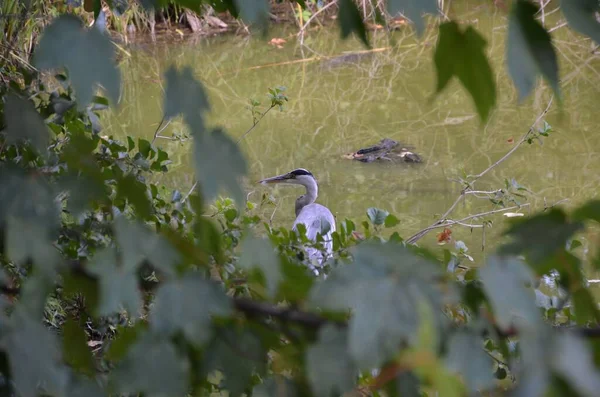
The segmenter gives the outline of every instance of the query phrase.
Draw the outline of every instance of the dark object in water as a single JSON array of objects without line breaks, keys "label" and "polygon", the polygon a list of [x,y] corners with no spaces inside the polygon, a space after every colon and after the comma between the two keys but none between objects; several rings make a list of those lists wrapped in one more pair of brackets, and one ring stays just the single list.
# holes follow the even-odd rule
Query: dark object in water
[{"label": "dark object in water", "polygon": [[395,162],[418,163],[422,162],[422,158],[416,153],[411,151],[412,147],[406,146],[388,138],[383,138],[378,144],[365,148],[359,150],[355,152],[344,155],[345,158],[357,160],[363,162],[372,162],[378,160],[382,160]]}]

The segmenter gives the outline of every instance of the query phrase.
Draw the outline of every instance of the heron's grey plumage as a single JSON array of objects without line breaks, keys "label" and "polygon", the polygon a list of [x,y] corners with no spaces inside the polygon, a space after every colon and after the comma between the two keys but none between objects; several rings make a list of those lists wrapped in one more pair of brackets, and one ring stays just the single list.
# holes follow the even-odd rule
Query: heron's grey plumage
[{"label": "heron's grey plumage", "polygon": [[320,250],[310,247],[304,247],[311,263],[320,265],[332,255],[333,248],[332,233],[336,230],[335,219],[330,210],[326,207],[315,202],[318,195],[318,185],[313,175],[309,171],[300,168],[285,174],[261,180],[261,184],[276,183],[295,184],[304,186],[306,189],[306,193],[298,198],[295,205],[296,220],[294,221],[292,229],[297,231],[297,225],[301,223],[305,226],[307,238],[316,242],[317,234],[321,233],[326,254],[325,258]]}]

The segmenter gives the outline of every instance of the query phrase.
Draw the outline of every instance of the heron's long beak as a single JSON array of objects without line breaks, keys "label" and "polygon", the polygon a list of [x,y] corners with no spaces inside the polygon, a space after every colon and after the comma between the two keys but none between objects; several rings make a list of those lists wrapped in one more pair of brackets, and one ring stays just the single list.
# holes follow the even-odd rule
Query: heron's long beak
[{"label": "heron's long beak", "polygon": [[257,182],[264,185],[269,184],[283,183],[292,179],[292,175],[288,173],[281,175],[264,179]]}]

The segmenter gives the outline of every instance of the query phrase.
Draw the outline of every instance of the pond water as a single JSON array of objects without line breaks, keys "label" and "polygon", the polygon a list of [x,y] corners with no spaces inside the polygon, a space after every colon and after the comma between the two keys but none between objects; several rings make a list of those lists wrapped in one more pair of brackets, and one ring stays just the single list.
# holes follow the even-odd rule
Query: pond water
[{"label": "pond water", "polygon": [[[318,202],[329,207],[338,219],[365,220],[367,207],[378,207],[394,213],[402,222],[395,228],[404,238],[429,225],[454,202],[462,187],[451,179],[481,172],[511,149],[546,106],[552,90],[543,82],[521,105],[504,64],[507,15],[489,2],[464,1],[452,7],[451,16],[475,26],[488,40],[488,51],[497,81],[498,104],[488,123],[481,125],[470,97],[456,80],[440,95],[433,99],[436,80],[432,54],[437,39],[435,28],[419,39],[409,28],[392,33],[393,44],[383,32],[372,32],[373,47],[383,49],[357,62],[328,68],[316,56],[340,55],[347,51],[364,51],[358,40],[341,41],[338,28],[314,30],[307,34],[304,49],[295,38],[296,29],[273,27],[268,36],[287,39],[280,49],[257,37],[223,36],[128,48],[130,54],[121,61],[124,83],[121,107],[104,117],[105,133],[118,137],[128,134],[151,139],[161,118],[165,71],[171,64],[191,66],[206,87],[212,107],[209,124],[223,126],[236,140],[253,124],[248,104],[250,97],[267,104],[267,88],[283,85],[290,100],[283,112],[273,109],[240,144],[249,164],[249,183],[303,166],[313,172],[320,185]],[[504,178],[513,178],[531,190],[529,213],[566,199],[562,205],[572,206],[599,195],[600,144],[598,103],[600,98],[600,57],[594,56],[590,42],[563,27],[553,33],[560,62],[564,102],[561,110],[556,100],[545,119],[554,129],[543,144],[524,145],[505,162],[477,182],[482,191],[504,187]],[[343,154],[375,143],[385,137],[412,145],[425,160],[419,165],[366,164],[341,158]],[[184,192],[194,183],[190,159],[191,141],[182,142],[160,139],[155,143],[169,152],[175,163],[161,181]],[[277,226],[290,226],[294,219],[293,200],[303,192],[301,187],[282,186],[272,190],[255,184],[248,184],[249,200],[258,201],[265,190],[281,200],[273,216],[273,206],[260,211]],[[455,219],[495,208],[489,201],[471,197],[454,212]],[[455,226],[453,236],[466,242],[475,256],[481,256],[482,233]],[[485,236],[486,253],[498,243],[507,218],[500,216],[489,217],[495,223]],[[185,129],[181,121],[173,121],[162,134],[168,137]],[[545,23],[550,27],[560,24],[559,12],[547,16]],[[421,240],[427,245],[436,243],[434,231]]]}]

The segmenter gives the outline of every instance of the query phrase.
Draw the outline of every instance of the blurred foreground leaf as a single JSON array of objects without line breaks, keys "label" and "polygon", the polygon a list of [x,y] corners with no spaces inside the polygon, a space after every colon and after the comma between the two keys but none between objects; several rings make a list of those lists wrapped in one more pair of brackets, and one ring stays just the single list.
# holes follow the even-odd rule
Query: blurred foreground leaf
[{"label": "blurred foreground leaf", "polygon": [[203,358],[202,371],[203,375],[207,375],[216,370],[222,372],[225,376],[223,387],[228,390],[230,396],[237,397],[241,395],[249,385],[253,373],[257,372],[261,373],[264,371],[266,363],[266,352],[263,348],[261,340],[249,331],[243,331],[237,332],[233,329],[223,329],[215,333],[216,337],[208,346]]},{"label": "blurred foreground leaf", "polygon": [[132,316],[137,316],[141,307],[142,303],[137,281],[136,265],[129,262],[119,263],[115,249],[109,247],[97,252],[90,262],[88,266],[89,271],[97,276],[99,280],[100,294],[100,303],[98,309],[98,314],[102,316],[116,313],[124,309]]},{"label": "blurred foreground leaf", "polygon": [[[394,243],[381,244],[366,242],[359,245],[353,250],[354,262],[334,269],[327,279],[315,285],[311,291],[310,300],[312,306],[328,310],[340,310],[353,309],[353,315],[349,324],[349,352],[361,370],[376,367],[392,357],[403,343],[411,344],[416,342],[420,318],[417,308],[417,302],[430,305],[434,313],[434,323],[439,331],[445,322],[441,315],[442,295],[436,284],[440,274],[439,268],[431,262],[410,252],[408,248]],[[447,293],[450,300],[453,294],[451,288]]]},{"label": "blurred foreground leaf", "polygon": [[552,45],[550,35],[536,18],[538,7],[528,1],[517,1],[512,4],[512,9],[509,17],[507,51],[506,57],[509,73],[519,92],[519,101],[523,101],[525,97],[529,95],[535,84],[538,74],[542,74],[554,91],[555,95],[560,96],[558,64],[555,51]]},{"label": "blurred foreground leaf", "polygon": [[36,148],[39,154],[43,155],[46,153],[49,142],[49,131],[42,118],[35,108],[32,102],[26,99],[20,97],[15,94],[11,93],[6,96],[4,107],[4,121],[6,125],[4,132],[7,144],[13,144],[22,141],[28,141]]},{"label": "blurred foreground leaf", "polygon": [[346,329],[338,328],[333,325],[327,325],[319,330],[319,339],[317,343],[307,349],[306,363],[307,367],[307,375],[314,393],[316,397],[327,397],[333,395],[341,395],[352,390],[356,383],[355,379],[358,372],[354,365],[352,358],[349,356],[347,343],[348,333]]},{"label": "blurred foreground leaf", "polygon": [[174,346],[167,340],[158,339],[150,333],[146,333],[130,350],[124,360],[119,363],[112,374],[112,378],[121,393],[141,393],[149,397],[184,396],[188,390],[188,375],[190,367],[188,360],[177,352]]},{"label": "blurred foreground leaf", "polygon": [[494,383],[493,368],[494,363],[492,359],[484,350],[482,338],[475,333],[465,332],[460,331],[453,334],[448,343],[449,351],[446,358],[447,366],[452,370],[461,375],[470,391],[475,393],[479,390],[484,390],[493,387]]},{"label": "blurred foreground leaf", "polygon": [[535,294],[531,286],[534,280],[532,272],[524,263],[516,259],[493,256],[479,270],[480,277],[495,313],[496,322],[501,329],[508,330],[514,325],[519,329],[535,330],[542,325],[542,317],[535,303]]},{"label": "blurred foreground leaf", "polygon": [[147,227],[136,221],[130,221],[122,217],[118,217],[114,223],[116,237],[122,252],[122,261],[130,266],[135,267],[141,264],[144,259],[148,260],[150,263],[162,272],[169,276],[175,275],[175,267],[179,262],[181,258],[179,252],[170,244],[168,240],[161,235],[151,230]]},{"label": "blurred foreground leaf", "polygon": [[238,9],[240,10],[239,15],[243,21],[249,24],[258,24],[264,27],[268,21],[268,13],[270,8],[269,4],[267,0],[235,0],[235,3]]},{"label": "blurred foreground leaf", "polygon": [[370,47],[365,26],[363,22],[363,19],[355,3],[351,0],[339,0],[338,16],[337,18],[341,31],[342,39],[346,39],[350,34],[355,33],[365,46],[369,48]]},{"label": "blurred foreground leaf", "polygon": [[456,76],[471,95],[481,120],[485,122],[496,103],[496,85],[492,70],[485,53],[486,40],[470,25],[463,33],[456,22],[447,22],[440,25],[438,42],[435,50],[434,61],[437,73],[437,84],[436,93],[440,93],[448,84],[453,76]]},{"label": "blurred foreground leaf", "polygon": [[225,190],[232,195],[238,208],[243,208],[246,201],[244,193],[240,185],[240,178],[246,174],[247,168],[245,159],[239,148],[231,138],[221,128],[215,128],[209,133],[203,136],[197,136],[194,140],[194,154],[196,169],[196,175],[202,188],[206,201],[211,201],[216,198],[219,193]]},{"label": "blurred foreground leaf", "polygon": [[75,369],[87,375],[93,375],[95,370],[92,354],[87,344],[87,336],[84,330],[76,321],[69,319],[63,326],[63,353],[65,358],[65,362]]},{"label": "blurred foreground leaf", "polygon": [[594,40],[600,46],[600,23],[596,17],[596,13],[600,12],[600,3],[595,0],[560,0],[560,6],[561,10],[568,22],[570,27],[580,33],[589,37]]},{"label": "blurred foreground leaf", "polygon": [[165,74],[166,84],[164,99],[164,118],[168,119],[176,116],[182,113],[193,134],[203,134],[204,130],[204,113],[210,110],[208,98],[201,83],[194,78],[191,67],[186,67],[181,70],[177,70],[176,66],[171,66]]},{"label": "blurred foreground leaf", "polygon": [[188,274],[181,279],[168,282],[161,286],[156,293],[155,304],[150,316],[150,326],[155,332],[172,336],[176,331],[180,331],[192,342],[200,346],[209,340],[212,332],[211,325],[213,315],[222,316],[230,315],[232,311],[232,305],[222,288],[210,281],[203,279],[199,274]]},{"label": "blurred foreground leaf", "polygon": [[51,22],[44,30],[33,57],[33,65],[39,69],[52,69],[66,67],[75,92],[78,98],[77,103],[78,108],[82,110],[91,102],[96,84],[100,84],[107,92],[114,105],[118,102],[120,94],[120,74],[115,64],[115,49],[108,36],[103,34],[97,28],[87,29],[79,18],[68,14],[62,14]]},{"label": "blurred foreground leaf", "polygon": [[239,264],[241,268],[249,270],[255,267],[260,269],[264,276],[270,296],[274,296],[277,291],[279,284],[282,279],[279,257],[270,241],[267,239],[251,236],[247,236],[242,242],[240,249],[240,259]]},{"label": "blurred foreground leaf", "polygon": [[14,383],[15,391],[22,397],[38,397],[38,387],[52,395],[64,395],[67,382],[67,375],[66,368],[61,362],[61,356],[57,339],[42,323],[32,318],[21,308],[17,308],[10,318],[8,324],[3,324],[0,339],[0,348],[8,354],[11,376]]},{"label": "blurred foreground leaf", "polygon": [[418,35],[421,36],[425,29],[423,14],[427,13],[432,14],[439,14],[438,3],[436,0],[387,0],[387,10],[392,17],[396,17],[399,13],[408,18],[413,22]]}]

